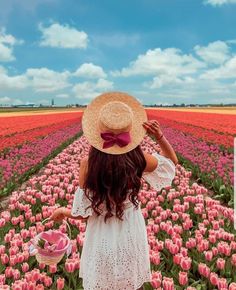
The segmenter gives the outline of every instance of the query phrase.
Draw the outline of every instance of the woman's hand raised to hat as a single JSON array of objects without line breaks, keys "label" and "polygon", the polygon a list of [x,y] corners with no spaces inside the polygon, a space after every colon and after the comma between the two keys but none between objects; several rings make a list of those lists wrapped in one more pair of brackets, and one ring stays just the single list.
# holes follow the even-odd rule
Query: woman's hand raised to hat
[{"label": "woman's hand raised to hat", "polygon": [[151,134],[154,135],[158,140],[163,134],[161,130],[159,122],[156,120],[149,120],[145,122],[143,122],[143,126],[146,130],[148,134]]}]

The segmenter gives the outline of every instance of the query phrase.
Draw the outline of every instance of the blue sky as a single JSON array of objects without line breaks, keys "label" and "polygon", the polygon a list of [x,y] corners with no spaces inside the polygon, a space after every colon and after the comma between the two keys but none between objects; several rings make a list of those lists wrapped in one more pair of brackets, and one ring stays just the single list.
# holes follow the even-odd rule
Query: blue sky
[{"label": "blue sky", "polygon": [[105,91],[125,91],[139,99],[143,104],[220,103],[236,103],[236,0],[132,0],[126,1],[36,0],[0,0],[0,104],[50,104],[53,97],[56,105],[75,104],[87,104],[95,97]]}]

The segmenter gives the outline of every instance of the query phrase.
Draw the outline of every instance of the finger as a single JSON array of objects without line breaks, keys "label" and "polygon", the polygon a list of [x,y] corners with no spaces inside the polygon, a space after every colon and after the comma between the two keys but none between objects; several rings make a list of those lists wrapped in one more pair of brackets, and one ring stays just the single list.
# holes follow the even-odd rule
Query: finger
[{"label": "finger", "polygon": [[150,129],[149,128],[149,133],[154,134],[155,134],[156,130]]},{"label": "finger", "polygon": [[147,125],[147,127],[151,129],[151,128],[156,130],[157,129],[160,127],[156,124],[154,123],[152,124]]},{"label": "finger", "polygon": [[159,129],[160,126],[157,124],[152,125],[157,129]]}]

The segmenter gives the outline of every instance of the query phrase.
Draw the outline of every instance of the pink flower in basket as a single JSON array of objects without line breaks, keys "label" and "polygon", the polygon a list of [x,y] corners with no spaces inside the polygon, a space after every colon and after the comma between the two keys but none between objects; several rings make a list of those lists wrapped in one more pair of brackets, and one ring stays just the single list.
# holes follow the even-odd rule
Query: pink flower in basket
[{"label": "pink flower in basket", "polygon": [[35,247],[36,248],[38,253],[45,256],[46,255],[57,256],[62,254],[66,252],[66,251],[70,245],[70,241],[68,237],[63,233],[57,230],[49,230],[49,231],[38,234],[32,242],[32,243]]}]

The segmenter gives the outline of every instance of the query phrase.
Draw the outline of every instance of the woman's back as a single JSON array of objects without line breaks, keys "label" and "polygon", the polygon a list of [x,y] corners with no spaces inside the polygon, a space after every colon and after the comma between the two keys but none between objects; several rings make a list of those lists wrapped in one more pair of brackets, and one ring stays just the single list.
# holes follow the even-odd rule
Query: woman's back
[{"label": "woman's back", "polygon": [[147,164],[143,153],[139,144],[136,148],[124,154],[116,155],[107,154],[98,150],[92,146],[90,148],[88,157],[81,160],[80,175],[80,187],[83,188],[88,198],[91,196],[91,207],[99,216],[100,212],[99,209],[101,204],[105,204],[107,210],[107,214],[104,219],[105,221],[113,215],[114,209],[116,212],[116,217],[122,220],[124,203],[128,198],[137,208],[138,204],[138,193],[141,187],[141,178]]}]

